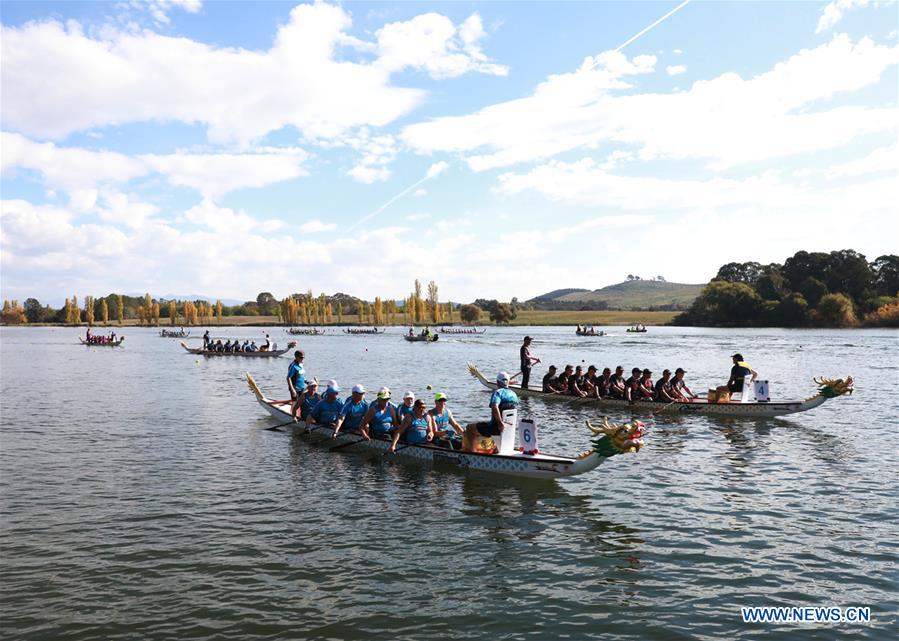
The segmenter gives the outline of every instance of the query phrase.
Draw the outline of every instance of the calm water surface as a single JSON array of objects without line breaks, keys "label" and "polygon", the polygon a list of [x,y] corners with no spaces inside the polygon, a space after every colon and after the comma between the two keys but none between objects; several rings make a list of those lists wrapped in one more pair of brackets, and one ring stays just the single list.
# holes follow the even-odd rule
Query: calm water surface
[{"label": "calm water surface", "polygon": [[[488,395],[465,371],[469,360],[486,372],[517,371],[517,349],[525,332],[535,337],[533,351],[546,363],[684,369],[695,392],[726,381],[732,352],[740,350],[770,384],[775,400],[811,396],[813,376],[855,376],[857,392],[809,412],[780,419],[741,421],[695,416],[650,419],[645,451],[612,459],[590,474],[559,482],[505,481],[327,451],[265,427],[272,426],[241,378],[248,368],[271,396],[286,398],[287,359],[196,358],[153,330],[127,329],[124,349],[82,347],[73,329],[1,329],[2,427],[0,434],[0,622],[5,639],[592,639],[693,639],[752,638],[895,639],[899,623],[899,568],[897,333],[889,331],[812,331],[651,328],[648,334],[577,338],[571,328],[490,329],[481,337],[442,337],[438,344],[406,343],[396,327],[385,335],[300,337],[309,373],[341,382],[426,394],[426,384],[446,393],[459,421],[486,418]],[[541,451],[574,454],[589,445],[583,419],[601,417],[599,410],[526,399],[522,411],[539,419]],[[739,607],[748,605],[871,606],[872,625],[743,625]],[[213,329],[220,336],[261,338],[260,328]],[[271,333],[282,344],[288,337],[279,329]]]}]

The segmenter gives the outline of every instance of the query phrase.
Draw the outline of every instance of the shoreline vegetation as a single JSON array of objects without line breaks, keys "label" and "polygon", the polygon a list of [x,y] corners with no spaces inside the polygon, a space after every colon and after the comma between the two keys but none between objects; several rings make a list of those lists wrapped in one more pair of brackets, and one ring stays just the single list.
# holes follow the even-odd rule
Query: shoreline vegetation
[{"label": "shoreline vegetation", "polygon": [[[625,282],[598,290],[557,290],[522,303],[515,296],[507,303],[492,299],[478,299],[466,305],[440,301],[437,284],[433,280],[428,283],[426,297],[417,278],[407,299],[375,297],[373,303],[344,293],[313,295],[312,289],[278,300],[270,292],[261,292],[254,300],[231,306],[207,300],[171,300],[113,294],[100,298],[85,296],[82,309],[75,295],[57,310],[30,297],[23,302],[4,300],[1,321],[3,325],[187,327],[225,325],[284,327],[465,325],[470,326],[589,326],[666,325],[708,327],[767,327],[804,328],[899,327],[899,255],[883,255],[871,262],[852,249],[826,253],[801,251],[781,263],[727,263],[706,286],[669,283],[660,275],[647,281],[631,274]],[[619,301],[631,301],[630,309],[610,309],[609,301],[598,298],[605,291],[615,291]],[[688,288],[698,292],[690,304],[685,304]],[[680,298],[665,302],[672,295]]]}]

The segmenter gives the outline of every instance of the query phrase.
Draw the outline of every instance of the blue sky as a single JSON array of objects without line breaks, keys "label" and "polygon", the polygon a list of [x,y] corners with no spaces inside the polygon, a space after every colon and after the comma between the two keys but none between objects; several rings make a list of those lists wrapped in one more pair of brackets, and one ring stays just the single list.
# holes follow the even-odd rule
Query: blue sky
[{"label": "blue sky", "polygon": [[[3,298],[54,300],[74,294],[199,292],[231,299],[252,299],[259,292],[341,291],[365,297],[403,297],[416,279],[437,281],[442,298],[462,302],[481,297],[525,299],[559,287],[600,288],[634,273],[681,282],[705,282],[728,261],[781,262],[796,251],[853,248],[870,257],[899,252],[897,160],[897,3],[869,0],[822,2],[650,2],[254,3],[159,0],[79,3],[2,3],[2,218],[0,222],[0,286]],[[678,10],[624,47],[619,46],[679,6]]]}]

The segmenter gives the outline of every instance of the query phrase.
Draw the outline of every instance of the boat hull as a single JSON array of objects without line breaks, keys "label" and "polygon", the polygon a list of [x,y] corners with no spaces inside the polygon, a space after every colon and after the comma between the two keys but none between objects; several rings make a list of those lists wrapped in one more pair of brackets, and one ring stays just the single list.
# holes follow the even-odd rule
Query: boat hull
[{"label": "boat hull", "polygon": [[124,337],[116,341],[107,343],[92,343],[84,340],[83,338],[79,337],[81,344],[85,346],[98,347],[116,347],[121,346],[124,340]]},{"label": "boat hull", "polygon": [[280,357],[291,349],[290,347],[280,350],[248,352],[224,352],[208,351],[201,348],[191,348],[181,341],[181,346],[188,352],[192,354],[214,357],[218,356],[225,357],[229,356],[253,358],[265,358]]},{"label": "boat hull", "polygon": [[404,335],[404,340],[411,342],[436,342],[440,336],[434,335],[429,337],[421,336],[412,336]]},{"label": "boat hull", "polygon": [[447,465],[458,469],[508,477],[549,480],[581,474],[596,468],[608,458],[595,452],[580,458],[556,456],[542,454],[528,455],[517,453],[509,456],[461,452],[427,444],[417,445],[399,444],[394,454],[389,454],[390,441],[378,439],[366,440],[356,432],[340,433],[332,439],[333,429],[316,425],[307,425],[303,422],[293,423],[286,405],[281,405],[264,396],[248,374],[248,379],[259,404],[273,417],[281,423],[281,428],[305,437],[315,443],[327,444],[330,449],[389,457],[402,462],[432,465]]},{"label": "boat hull", "polygon": [[[697,399],[693,402],[674,402],[670,403],[639,401],[631,403],[625,400],[575,397],[563,394],[553,394],[534,389],[522,389],[516,386],[510,386],[519,396],[580,404],[631,412],[643,412],[655,414],[688,415],[692,414],[752,418],[771,418],[810,410],[824,403],[827,398],[817,395],[803,401],[773,402],[762,403],[758,402],[709,403],[703,399]],[[470,363],[468,371],[488,389],[496,389],[496,383],[489,380]]]}]

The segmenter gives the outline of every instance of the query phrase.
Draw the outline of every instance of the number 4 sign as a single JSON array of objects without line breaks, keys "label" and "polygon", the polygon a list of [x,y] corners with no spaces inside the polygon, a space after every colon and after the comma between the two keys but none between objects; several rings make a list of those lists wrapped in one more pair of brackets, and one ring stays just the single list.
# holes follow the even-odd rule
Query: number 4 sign
[{"label": "number 4 sign", "polygon": [[518,437],[519,449],[525,454],[537,454],[538,450],[536,421],[531,418],[520,420],[518,427]]}]

